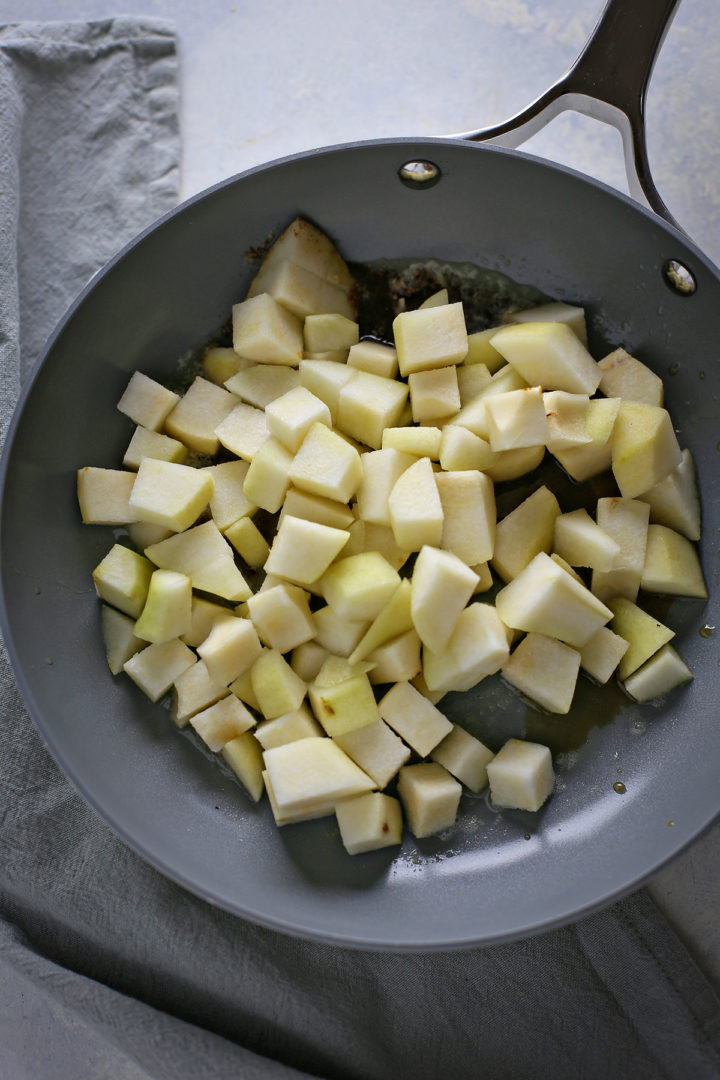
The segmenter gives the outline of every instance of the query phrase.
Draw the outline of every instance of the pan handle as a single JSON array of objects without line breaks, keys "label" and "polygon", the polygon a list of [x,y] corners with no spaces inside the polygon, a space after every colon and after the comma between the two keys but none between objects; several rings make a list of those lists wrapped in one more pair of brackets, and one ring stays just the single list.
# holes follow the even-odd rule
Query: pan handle
[{"label": "pan handle", "polygon": [[568,72],[525,109],[501,124],[454,136],[466,140],[487,142],[510,148],[518,147],[563,111],[573,110],[614,126],[622,136],[627,177],[631,194],[673,225],[679,227],[660,195],[652,178],[647,151],[645,124],[645,105],[647,89],[655,60],[680,0],[608,0],[596,26],[579,56]]}]

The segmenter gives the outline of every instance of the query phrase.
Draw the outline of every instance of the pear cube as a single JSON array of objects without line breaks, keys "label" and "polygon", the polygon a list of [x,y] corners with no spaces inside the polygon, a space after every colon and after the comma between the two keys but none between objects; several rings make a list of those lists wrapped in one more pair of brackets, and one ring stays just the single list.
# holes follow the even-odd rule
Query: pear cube
[{"label": "pear cube", "polygon": [[539,386],[535,386],[488,396],[485,407],[489,439],[491,449],[496,452],[513,449],[545,445],[550,434],[544,406],[542,390]]},{"label": "pear cube", "polygon": [[209,346],[204,351],[201,370],[204,377],[209,381],[221,386],[230,378],[240,370],[252,364],[251,360],[240,356],[231,347]]},{"label": "pear cube", "polygon": [[644,403],[662,407],[664,394],[663,382],[651,369],[628,353],[622,348],[618,348],[598,362],[602,375],[599,388],[606,397],[615,398]]},{"label": "pear cube", "polygon": [[622,497],[633,498],[653,487],[681,462],[682,456],[669,413],[659,406],[623,400],[614,426],[612,440],[612,469]]},{"label": "pear cube", "polygon": [[388,378],[395,378],[398,373],[398,362],[396,349],[391,346],[370,340],[364,340],[350,346],[347,362],[349,368],[365,371]]},{"label": "pear cube", "polygon": [[330,411],[333,423],[337,420],[340,390],[356,376],[356,370],[342,363],[326,359],[317,359],[313,360],[303,359],[299,366],[300,383],[315,396],[326,404]]},{"label": "pear cube", "polygon": [[610,570],[604,571],[597,568],[592,571],[591,590],[603,601],[621,595],[633,601],[637,596],[645,560],[648,532],[649,506],[642,501],[613,497],[598,499],[596,514],[597,525],[619,545],[619,551]]},{"label": "pear cube", "polygon": [[701,564],[695,547],[684,535],[662,525],[649,524],[646,552],[640,587],[647,592],[684,596],[706,599],[708,595]]},{"label": "pear cube", "polygon": [[452,827],[456,820],[462,789],[461,785],[437,762],[430,762],[404,766],[399,772],[398,789],[408,827],[415,837],[419,839],[434,835]]},{"label": "pear cube", "polygon": [[324,732],[313,716],[307,704],[303,703],[298,709],[275,718],[261,721],[253,733],[264,750],[303,738],[312,737],[324,737]]},{"label": "pear cube", "polygon": [[503,678],[522,693],[550,713],[567,714],[572,703],[581,660],[579,651],[557,640],[532,631],[522,639],[502,669]]},{"label": "pear cube", "polygon": [[672,690],[692,680],[693,674],[674,648],[670,644],[665,644],[624,681],[625,691],[638,702],[643,702],[664,696]]},{"label": "pear cube", "polygon": [[593,394],[599,385],[602,373],[585,346],[565,323],[531,321],[503,327],[492,336],[491,343],[531,386],[541,386],[546,390],[564,390],[572,393]]},{"label": "pear cube", "polygon": [[341,431],[373,449],[381,449],[384,429],[398,424],[407,398],[408,387],[402,382],[358,370],[353,378],[340,389],[335,423]]},{"label": "pear cube", "polygon": [[170,537],[146,548],[146,554],[157,566],[187,574],[191,579],[193,588],[212,593],[224,599],[236,602],[246,600],[251,594],[251,590],[235,563],[232,548],[224,538],[213,521],[207,521],[184,532]]},{"label": "pear cube", "polygon": [[402,766],[406,764],[411,755],[411,750],[383,720],[379,718],[369,724],[334,736],[334,740],[353,761],[370,776],[376,786],[382,790],[387,786]]},{"label": "pear cube", "polygon": [[495,545],[497,517],[493,482],[480,470],[463,470],[449,473],[438,473],[435,478],[443,512],[442,548],[454,554],[469,566],[488,561],[493,556]]},{"label": "pear cube", "polygon": [[293,462],[293,454],[278,440],[271,435],[259,448],[253,457],[243,485],[244,495],[254,504],[270,513],[279,511],[290,483],[289,472]]},{"label": "pear cube", "polygon": [[580,651],[580,668],[599,684],[603,684],[608,681],[617,668],[620,661],[629,647],[628,642],[604,625],[587,641]]},{"label": "pear cube", "polygon": [[588,402],[585,420],[585,433],[590,439],[583,444],[564,448],[553,447],[552,452],[562,466],[571,477],[578,482],[583,482],[610,469],[612,458],[612,434],[621,403],[619,398],[591,398]]},{"label": "pear cube", "polygon": [[509,653],[507,630],[493,604],[472,603],[462,611],[452,635],[443,648],[436,652],[426,648],[423,654],[423,675],[430,692],[462,691],[470,689],[484,678],[497,672],[506,661]]},{"label": "pear cube", "polygon": [[545,454],[545,446],[534,446],[500,451],[495,454],[493,459],[483,470],[494,483],[500,483],[516,479],[530,473],[540,465]]},{"label": "pear cube", "polygon": [[329,652],[342,657],[349,657],[358,644],[368,628],[370,621],[349,619],[340,615],[331,606],[327,605],[313,612],[313,619],[315,632],[314,636],[317,643]]},{"label": "pear cube", "polygon": [[575,648],[581,648],[599,628],[613,618],[613,612],[544,552],[540,552],[516,577],[496,595],[496,606],[499,616],[508,627],[556,638]]},{"label": "pear cube", "polygon": [[264,411],[240,402],[216,428],[218,439],[222,446],[238,457],[250,462],[259,449],[269,436],[268,424]]},{"label": "pear cube", "polygon": [[368,655],[368,662],[374,665],[370,675],[372,685],[411,681],[422,669],[421,656],[421,641],[415,629],[411,629],[380,646]]},{"label": "pear cube", "polygon": [[307,683],[312,682],[317,676],[329,654],[329,650],[321,645],[316,639],[302,644],[293,651],[291,659],[291,668]]},{"label": "pear cube", "polygon": [[416,560],[412,577],[411,612],[414,626],[423,644],[435,652],[440,651],[451,637],[461,613],[472,596],[479,577],[459,558],[450,552],[424,545]]},{"label": "pear cube", "polygon": [[320,422],[316,422],[310,428],[292,462],[288,476],[294,486],[310,493],[333,499],[339,502],[347,503],[357,491],[362,479],[362,469],[359,452],[339,435]]},{"label": "pear cube", "polygon": [[298,216],[286,227],[264,256],[261,268],[265,269],[281,261],[288,260],[311,271],[318,276],[344,289],[349,289],[353,284],[353,278],[347,266],[329,237],[314,225]]},{"label": "pear cube", "polygon": [[281,653],[273,649],[265,649],[249,670],[251,686],[260,710],[266,719],[271,719],[299,708],[306,694],[307,688],[306,684],[292,669]]},{"label": "pear cube", "polygon": [[486,365],[482,363],[478,363],[467,366],[467,359],[464,364],[455,368],[461,407],[466,404],[488,385],[491,379],[491,374]]},{"label": "pear cube", "polygon": [[413,422],[419,423],[423,421],[440,419],[452,416],[459,411],[461,405],[457,373],[455,365],[413,372],[408,376],[408,384],[412,409]]},{"label": "pear cube", "polygon": [[183,728],[192,716],[214,704],[221,699],[228,695],[228,689],[223,683],[211,675],[204,661],[199,660],[180,674],[174,681],[176,699],[174,719],[178,727]]},{"label": "pear cube", "polygon": [[452,723],[426,698],[409,682],[402,682],[394,685],[377,704],[381,718],[414,750],[422,757],[426,757],[431,751],[452,729]]},{"label": "pear cube", "polygon": [[618,675],[622,682],[675,636],[674,631],[658,621],[634,603],[623,597],[617,597],[607,602],[613,613],[611,629],[629,643],[629,647],[621,659],[618,670]]},{"label": "pear cube", "polygon": [[101,631],[109,668],[112,674],[119,674],[123,669],[123,665],[136,653],[146,647],[147,643],[136,636],[134,630],[135,623],[133,619],[107,604],[103,604],[101,608]]},{"label": "pear cube", "polygon": [[312,424],[318,422],[330,427],[332,423],[330,411],[327,405],[304,387],[300,385],[277,398],[266,406],[266,414],[269,430],[292,454],[296,453]]},{"label": "pear cube", "polygon": [[265,409],[277,400],[300,385],[299,374],[296,368],[287,366],[264,363],[251,364],[235,374],[226,382],[226,388],[244,402],[259,409]]},{"label": "pear cube", "polygon": [[430,756],[476,795],[488,785],[487,766],[494,756],[493,752],[480,741],[460,726],[454,724],[452,730],[433,750]]},{"label": "pear cube", "polygon": [[283,816],[299,810],[307,810],[326,804],[336,804],[342,800],[373,790],[373,782],[340,748],[332,739],[311,737],[299,740],[266,750],[263,755],[277,808]]},{"label": "pear cube", "polygon": [[548,391],[543,394],[543,400],[548,426],[546,444],[551,453],[587,445],[592,441],[587,422],[590,399],[587,394],[572,394],[565,391]]},{"label": "pear cube", "polygon": [[293,585],[279,584],[269,589],[259,592],[249,598],[247,603],[250,617],[261,639],[265,644],[282,653],[286,653],[315,636],[315,622],[309,608],[309,594],[302,589]]},{"label": "pear cube", "polygon": [[230,413],[238,403],[237,398],[227,390],[203,378],[198,376],[165,419],[165,432],[185,445],[202,454],[213,455],[218,452],[219,442],[215,429]]},{"label": "pear cube", "polygon": [[308,695],[314,714],[328,735],[335,737],[372,723],[378,719],[378,709],[367,672],[359,671],[342,680],[328,685],[323,683],[322,668],[314,683],[309,686]]},{"label": "pear cube", "polygon": [[309,351],[320,352],[341,349],[349,349],[359,342],[359,327],[357,322],[337,313],[309,315],[305,319],[303,328],[304,350]]},{"label": "pear cube", "polygon": [[550,749],[537,743],[516,739],[509,739],[488,765],[488,775],[493,806],[532,811],[538,811],[553,791],[555,780]]},{"label": "pear cube", "polygon": [[126,471],[91,467],[84,467],[77,471],[77,496],[83,523],[90,524],[115,525],[127,524],[135,520],[135,512],[130,508],[129,501],[135,479],[135,473]]},{"label": "pear cube", "polygon": [[591,567],[606,572],[612,568],[620,552],[619,544],[596,524],[585,509],[581,508],[561,515],[555,519],[553,549],[572,566]]},{"label": "pear cube", "polygon": [[434,461],[439,460],[442,437],[442,430],[438,427],[427,425],[421,426],[402,426],[385,428],[382,435],[382,449],[392,448],[415,457],[427,457]]},{"label": "pear cube", "polygon": [[286,514],[339,529],[347,529],[356,520],[353,511],[345,504],[323,496],[313,495],[291,487],[286,494],[280,516],[280,521]]},{"label": "pear cube", "polygon": [[496,456],[490,447],[489,442],[464,427],[448,424],[442,428],[439,456],[439,461],[442,469],[447,471],[462,470],[478,470],[483,471],[495,460]]},{"label": "pear cube", "polygon": [[210,514],[219,528],[223,533],[238,520],[255,512],[258,506],[248,498],[243,489],[249,466],[246,461],[234,460],[206,467],[202,471],[212,476],[214,485],[210,503]]},{"label": "pear cube", "polygon": [[[354,306],[350,299],[348,290],[335,285],[313,271],[289,260],[277,260],[263,265],[250,286],[248,296],[252,298],[267,294],[271,295],[282,308],[292,313],[302,321],[309,315],[327,313],[338,313],[349,319],[355,316]],[[233,346],[240,351],[236,340]]]},{"label": "pear cube", "polygon": [[364,659],[386,642],[413,628],[411,609],[412,586],[410,580],[402,579],[383,608],[379,612],[349,655],[349,661],[352,665]]},{"label": "pear cube", "polygon": [[443,519],[442,506],[430,459],[425,457],[419,459],[402,473],[392,488],[388,500],[390,521],[398,546],[407,551],[418,551],[425,545],[439,547],[442,541]]},{"label": "pear cube", "polygon": [[509,323],[548,322],[558,322],[565,323],[576,335],[583,345],[587,346],[587,333],[585,313],[582,307],[556,301],[552,301],[545,304],[511,313],[505,320]]},{"label": "pear cube", "polygon": [[679,464],[664,478],[638,498],[650,505],[650,520],[654,523],[661,524],[676,530],[691,540],[699,541],[701,533],[701,506],[694,463],[690,451],[685,449]]},{"label": "pear cube", "polygon": [[200,658],[204,661],[211,676],[219,682],[227,686],[251,668],[262,652],[262,647],[255,627],[249,619],[240,618],[227,614],[216,619],[204,640],[198,644],[197,649]]},{"label": "pear cube", "polygon": [[557,499],[547,486],[542,485],[497,523],[494,548],[490,561],[493,568],[505,582],[509,582],[516,578],[538,553],[543,552],[547,554],[552,550],[556,520],[561,512]]},{"label": "pear cube", "polygon": [[150,645],[135,654],[125,662],[122,668],[150,700],[156,702],[165,694],[182,674],[197,663],[196,655],[180,639],[174,639],[168,642]]},{"label": "pear cube", "polygon": [[152,573],[145,605],[135,625],[135,635],[146,641],[157,643],[184,636],[191,628],[192,585],[189,577],[175,571],[158,569]]},{"label": "pear cube", "polygon": [[327,602],[340,616],[357,620],[373,620],[388,602],[400,584],[399,575],[378,552],[364,552],[337,560],[324,574],[321,583],[322,592]]},{"label": "pear cube", "polygon": [[92,576],[97,594],[104,601],[134,619],[138,618],[144,606],[154,568],[151,562],[143,556],[120,544],[115,544],[92,572]]},{"label": "pear cube", "polygon": [[393,330],[398,357],[399,371],[403,377],[415,372],[452,365],[463,360],[468,350],[466,325],[461,302],[441,306],[404,312],[397,315],[393,323]]},{"label": "pear cube", "polygon": [[137,426],[125,452],[122,463],[125,468],[136,470],[144,457],[154,457],[183,464],[188,456],[188,448],[176,439],[141,426]]},{"label": "pear cube", "polygon": [[287,514],[281,521],[265,565],[266,572],[286,578],[302,585],[310,585],[319,580],[347,543],[349,537],[347,531],[300,518]]},{"label": "pear cube", "polygon": [[250,796],[255,802],[259,802],[264,792],[262,750],[252,731],[247,731],[238,735],[225,744],[221,752],[223,758],[238,778]]},{"label": "pear cube", "polygon": [[397,799],[380,792],[371,792],[341,802],[336,807],[336,816],[343,845],[348,853],[353,855],[402,843],[402,815],[401,804]]},{"label": "pear cube", "polygon": [[362,454],[361,459],[362,471],[362,480],[357,493],[357,509],[360,519],[374,523],[390,526],[389,496],[397,480],[405,470],[417,460],[414,456],[402,452],[394,448],[382,448]]},{"label": "pear cube", "polygon": [[508,364],[505,358],[489,343],[499,327],[492,327],[487,329],[468,334],[468,351],[461,364],[465,366],[485,365],[491,375]]},{"label": "pear cube", "polygon": [[269,555],[270,547],[261,532],[249,517],[242,517],[225,530],[225,537],[249,567],[253,569],[258,569],[264,565]]},{"label": "pear cube", "polygon": [[240,355],[259,362],[295,366],[299,363],[303,352],[302,322],[297,316],[282,306],[268,293],[261,293],[232,306],[233,348]]},{"label": "pear cube", "polygon": [[212,752],[218,752],[229,742],[244,732],[249,731],[256,723],[255,719],[241,701],[232,694],[195,714],[190,720],[191,725]]},{"label": "pear cube", "polygon": [[137,520],[161,525],[178,532],[189,528],[207,506],[213,493],[214,483],[212,476],[205,471],[180,464],[145,457],[140,464],[128,503]]},{"label": "pear cube", "polygon": [[127,416],[136,424],[157,432],[162,426],[167,416],[179,400],[179,395],[167,389],[159,383],[140,372],[136,371],[132,375],[126,388],[117,405],[118,410]]}]

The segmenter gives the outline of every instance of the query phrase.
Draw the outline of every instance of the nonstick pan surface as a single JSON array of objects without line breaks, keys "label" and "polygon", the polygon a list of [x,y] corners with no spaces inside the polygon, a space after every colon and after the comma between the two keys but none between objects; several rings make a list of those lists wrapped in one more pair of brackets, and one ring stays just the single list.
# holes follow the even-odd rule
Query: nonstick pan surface
[{"label": "nonstick pan surface", "polygon": [[[629,891],[697,836],[720,812],[719,656],[716,637],[699,632],[717,624],[718,522],[718,272],[682,234],[624,196],[560,167],[514,152],[449,140],[406,139],[348,145],[291,157],[224,182],[165,217],[117,256],[83,293],[59,327],[20,402],[4,453],[2,517],[2,623],[13,666],[31,714],[52,753],[84,797],[135,850],[164,873],[214,904],[262,924],[303,936],[364,947],[409,949],[465,946],[523,936],[578,917]],[[693,450],[705,508],[701,549],[711,601],[676,601],[663,610],[695,680],[657,705],[634,706],[617,691],[596,694],[584,683],[571,716],[552,721],[551,742],[572,748],[556,755],[558,790],[538,815],[493,811],[483,798],[463,797],[458,825],[451,834],[353,858],[346,856],[331,818],[276,830],[267,802],[252,807],[235,781],[175,728],[165,707],[150,704],[127,679],[110,677],[99,635],[99,606],[89,574],[113,541],[113,530],[81,525],[75,497],[76,468],[88,464],[116,468],[129,438],[128,421],[114,408],[132,370],[164,380],[175,372],[180,356],[214,335],[255,272],[245,255],[299,214],[324,228],[350,261],[432,257],[490,268],[586,308],[594,356],[621,344],[661,374],[681,444]],[[507,735],[533,734],[537,714],[495,676],[465,695],[449,695],[442,708],[497,748]],[[397,170],[408,160],[431,160],[442,172],[436,185],[415,190],[400,181]],[[672,292],[662,273],[667,259],[678,259],[694,273],[698,289],[688,297]]]}]

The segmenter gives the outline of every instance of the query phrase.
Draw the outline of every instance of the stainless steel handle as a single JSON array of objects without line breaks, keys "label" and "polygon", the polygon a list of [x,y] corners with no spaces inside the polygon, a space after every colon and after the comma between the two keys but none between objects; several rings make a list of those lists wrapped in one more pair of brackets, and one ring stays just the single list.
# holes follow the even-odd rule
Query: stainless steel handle
[{"label": "stainless steel handle", "polygon": [[579,56],[567,73],[524,110],[499,125],[456,135],[460,139],[488,142],[511,148],[518,147],[564,110],[574,110],[614,126],[622,136],[627,176],[631,194],[672,224],[678,226],[660,195],[652,178],[646,146],[645,109],[647,89],[655,60],[680,0],[609,0],[597,24]]}]

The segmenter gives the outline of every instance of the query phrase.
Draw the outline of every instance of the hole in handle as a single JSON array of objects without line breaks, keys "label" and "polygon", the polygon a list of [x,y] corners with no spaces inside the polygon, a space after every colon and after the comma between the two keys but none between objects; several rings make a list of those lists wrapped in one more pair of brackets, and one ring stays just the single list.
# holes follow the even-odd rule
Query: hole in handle
[{"label": "hole in handle", "polygon": [[697,290],[697,283],[692,272],[686,265],[675,259],[667,259],[663,266],[662,272],[665,282],[672,291],[680,296],[690,296]]},{"label": "hole in handle", "polygon": [[406,186],[417,189],[422,188],[428,189],[436,184],[440,179],[442,174],[440,168],[435,164],[429,161],[408,161],[401,166],[398,171],[399,178]]}]

